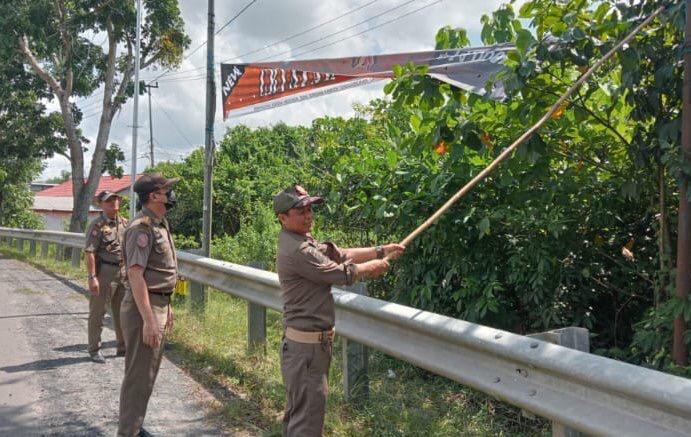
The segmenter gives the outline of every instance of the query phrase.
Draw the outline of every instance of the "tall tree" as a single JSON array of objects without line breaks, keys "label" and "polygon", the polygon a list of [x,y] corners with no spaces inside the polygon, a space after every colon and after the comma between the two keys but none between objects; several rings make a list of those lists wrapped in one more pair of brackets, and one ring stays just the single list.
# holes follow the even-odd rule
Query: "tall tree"
[{"label": "tall tree", "polygon": [[[66,153],[71,163],[71,175],[73,184],[74,210],[70,224],[70,231],[82,231],[87,217],[89,203],[95,192],[101,174],[108,165],[108,140],[113,119],[132,92],[132,79],[134,72],[134,52],[136,28],[136,11],[134,2],[125,0],[34,0],[18,2],[6,2],[0,6],[0,25],[4,30],[1,44],[14,47],[19,58],[29,69],[43,81],[59,104],[63,127],[68,146]],[[179,64],[184,50],[191,41],[184,31],[184,25],[176,0],[144,0],[145,15],[143,21],[140,64],[142,68],[153,66],[168,68]],[[84,115],[73,99],[90,95],[102,86],[103,92],[100,107],[101,116],[88,174],[85,169],[85,140],[78,127]],[[105,35],[105,48],[93,41]]]},{"label": "tall tree", "polygon": [[34,227],[39,225],[38,219],[29,212],[32,201],[29,183],[41,171],[41,161],[55,153],[59,153],[66,148],[66,139],[61,133],[60,115],[56,113],[46,114],[46,106],[38,101],[47,97],[43,84],[33,75],[28,73],[21,63],[13,62],[10,55],[0,49],[0,224],[5,226]]}]

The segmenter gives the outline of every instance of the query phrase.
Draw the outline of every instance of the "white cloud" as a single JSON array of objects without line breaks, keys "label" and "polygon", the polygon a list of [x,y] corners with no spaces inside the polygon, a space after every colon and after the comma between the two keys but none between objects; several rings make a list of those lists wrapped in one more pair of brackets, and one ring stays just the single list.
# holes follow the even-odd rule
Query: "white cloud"
[{"label": "white cloud", "polygon": [[[331,42],[337,42],[329,47],[304,55],[304,58],[333,57],[426,50],[433,49],[436,30],[447,25],[467,28],[474,45],[479,45],[480,17],[498,8],[503,0],[444,0],[392,23],[355,37],[350,36],[412,11],[436,0],[418,0],[406,4],[409,0],[378,0],[358,11],[304,35],[243,58],[243,62],[254,61],[267,56],[277,56],[283,59]],[[219,62],[262,47],[329,20],[368,3],[373,0],[259,0],[215,38],[215,61]],[[205,71],[206,47],[203,47],[183,62],[180,70],[161,78],[158,89],[153,89],[153,119],[156,159],[173,159],[204,143],[205,103]],[[220,89],[218,94],[215,136],[219,141],[227,128],[239,124],[254,126],[272,125],[281,122],[308,125],[314,118],[326,115],[343,116],[353,115],[352,105],[357,102],[364,103],[383,94],[380,83],[306,101],[302,104],[282,107],[222,123],[221,116]],[[206,40],[206,3],[195,0],[181,0],[180,6],[193,49]],[[111,129],[110,142],[120,144],[129,160],[131,156],[132,122],[133,103],[130,99],[114,121]],[[139,115],[138,154],[147,153],[149,148],[148,96],[144,95],[139,98]],[[216,2],[216,30],[226,23],[247,2]],[[62,169],[70,170],[66,158],[56,157],[47,161],[44,177],[59,175]],[[84,120],[81,127],[88,138],[95,140],[99,119],[97,115]],[[378,14],[382,16],[319,42],[299,49],[295,48],[363,21]],[[87,98],[85,115],[96,113],[101,95]],[[141,77],[148,80],[158,76],[162,71],[143,71]],[[142,170],[148,163],[148,158],[139,158],[137,167]],[[129,172],[129,161],[125,166]]]}]

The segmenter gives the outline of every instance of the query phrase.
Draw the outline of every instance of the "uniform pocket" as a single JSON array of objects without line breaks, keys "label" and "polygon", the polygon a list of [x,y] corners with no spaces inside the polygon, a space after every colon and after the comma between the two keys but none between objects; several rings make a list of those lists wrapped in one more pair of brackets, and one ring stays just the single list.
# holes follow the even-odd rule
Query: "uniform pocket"
[{"label": "uniform pocket", "polygon": [[160,254],[162,254],[166,252],[166,240],[163,238],[157,238],[155,241],[153,246],[155,251]]}]

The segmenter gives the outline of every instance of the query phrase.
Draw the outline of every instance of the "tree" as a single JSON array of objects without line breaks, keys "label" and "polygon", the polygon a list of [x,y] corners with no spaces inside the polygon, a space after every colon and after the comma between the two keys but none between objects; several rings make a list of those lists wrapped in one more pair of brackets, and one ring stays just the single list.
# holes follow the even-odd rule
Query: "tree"
[{"label": "tree", "polygon": [[44,181],[45,183],[54,184],[60,184],[67,181],[71,179],[71,172],[70,172],[66,170],[62,170],[59,176],[54,176],[56,177],[49,178]]},{"label": "tree", "polygon": [[[518,17],[509,3],[482,19],[484,44],[515,42],[517,50],[508,55],[507,70],[500,76],[509,95],[508,103],[498,103],[460,92],[423,75],[424,69],[402,68],[387,90],[394,98],[393,106],[410,119],[408,129],[390,128],[402,148],[433,157],[435,151],[442,163],[430,176],[430,186],[422,179],[411,196],[385,192],[391,209],[409,212],[420,203],[420,190],[445,191],[443,198],[476,173],[530,125],[535,122],[568,86],[644,17],[661,5],[669,5],[667,11],[583,86],[552,120],[507,162],[416,243],[414,247],[430,251],[430,262],[410,265],[411,284],[441,284],[450,294],[419,296],[424,286],[413,296],[422,303],[429,299],[443,308],[455,303],[463,316],[507,323],[511,316],[526,329],[538,329],[553,323],[574,322],[594,328],[613,354],[620,345],[631,344],[631,353],[651,366],[662,367],[668,364],[672,319],[679,315],[691,321],[691,304],[669,296],[675,236],[670,226],[677,214],[671,199],[678,195],[677,181],[691,174],[679,160],[683,4],[661,1],[618,3],[580,0],[568,2],[536,0],[523,3]],[[469,254],[445,252],[454,262],[441,268],[433,255],[434,247],[454,250],[442,241],[450,238],[469,249]],[[465,40],[447,29],[437,36],[438,47]],[[479,235],[468,235],[468,225]],[[610,321],[597,313],[612,315]]]},{"label": "tree", "polygon": [[66,146],[66,139],[61,133],[60,117],[57,113],[46,114],[46,107],[40,101],[47,97],[43,86],[34,76],[26,72],[22,64],[13,60],[11,55],[0,48],[0,223],[4,226],[27,227],[36,227],[40,224],[38,218],[29,212],[33,198],[29,185],[32,179],[40,173],[42,160],[64,150]]},{"label": "tree", "polygon": [[[133,85],[136,14],[134,2],[122,0],[85,0],[70,2],[63,0],[38,0],[29,2],[5,2],[0,8],[0,24],[4,30],[1,44],[16,49],[16,54],[44,83],[59,104],[63,130],[67,141],[66,155],[70,161],[73,186],[74,210],[69,227],[70,231],[81,231],[87,219],[88,208],[104,168],[104,162],[108,168],[108,140],[113,118],[132,94]],[[180,63],[182,52],[191,42],[184,31],[184,25],[176,0],[144,0],[146,14],[143,21],[140,65],[143,69],[150,66],[173,67]],[[78,126],[84,115],[74,102],[73,98],[90,95],[102,85],[104,89],[100,106],[101,114],[88,176],[84,167],[85,141]],[[93,37],[106,35],[107,50],[93,42]]]}]

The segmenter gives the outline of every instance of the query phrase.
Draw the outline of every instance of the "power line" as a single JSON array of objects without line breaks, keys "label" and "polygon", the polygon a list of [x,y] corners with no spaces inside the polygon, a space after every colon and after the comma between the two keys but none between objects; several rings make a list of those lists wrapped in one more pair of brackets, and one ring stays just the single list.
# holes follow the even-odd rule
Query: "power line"
[{"label": "power line", "polygon": [[[298,56],[302,56],[345,41],[369,32],[407,17],[420,11],[435,5],[444,0],[437,0],[427,4],[381,23],[352,35],[346,37],[296,54],[291,57],[293,59]],[[343,32],[380,16],[392,10],[405,6],[415,0],[411,0],[395,8],[392,8],[369,19],[344,29],[338,31],[308,43],[302,45],[297,48],[311,45],[335,35]],[[181,77],[168,79],[164,81],[169,83],[191,81],[205,79],[206,75],[192,75],[188,77]],[[205,69],[206,67],[199,68],[177,72],[178,73],[186,73],[197,70]],[[263,58],[255,62],[262,61],[269,58]],[[280,54],[284,54],[293,50],[289,50]]]},{"label": "power line", "polygon": [[185,140],[188,144],[190,147],[194,147],[192,143],[180,129],[177,124],[165,109],[165,108],[158,103],[156,98],[152,96],[152,97],[154,101],[157,105],[163,112],[166,117],[168,118],[172,125],[175,129]]},{"label": "power line", "polygon": [[[258,0],[252,0],[247,4],[236,14],[221,27],[215,34],[216,35],[222,30],[229,25],[234,21],[251,6]],[[205,40],[183,58],[182,61],[186,60],[200,49],[206,45],[208,41]],[[154,78],[149,81],[155,81],[168,74],[172,70],[168,69],[162,73]]]},{"label": "power line", "polygon": [[394,18],[370,28],[349,36],[345,38],[334,41],[312,49],[295,54],[290,58],[294,58],[297,56],[302,56],[306,54],[311,53],[347,40],[371,31],[389,24],[404,18],[415,13],[439,3],[444,0],[437,0],[433,2],[408,12],[400,16]]},{"label": "power line", "polygon": [[158,82],[165,83],[187,81],[197,80],[206,78],[206,74],[195,74],[181,77],[177,77],[169,79],[163,79]]},{"label": "power line", "polygon": [[[307,29],[291,35],[267,45],[241,54],[232,58],[225,59],[222,63],[238,59],[241,59],[246,56],[257,53],[280,44],[291,40],[339,20],[340,19],[359,11],[375,3],[380,0],[371,0],[369,2],[352,9],[342,14],[332,18],[326,21],[313,26]],[[200,67],[192,69],[169,73],[171,75],[184,74],[199,70],[203,70],[207,67]]]},{"label": "power line", "polygon": [[262,51],[306,34],[338,20],[362,9],[380,0],[372,0],[367,3],[350,10],[338,16],[302,31],[289,36],[273,43],[257,49],[244,53],[232,58],[222,61],[224,63],[233,60],[240,59],[246,56]]},{"label": "power line", "polygon": [[258,0],[252,0],[247,4],[234,16],[229,20],[215,32],[215,35],[217,35],[239,17],[247,9]]},{"label": "power line", "polygon": [[357,23],[335,32],[333,32],[322,37],[312,41],[276,54],[273,54],[263,58],[253,61],[254,63],[263,61],[271,58],[277,56],[290,53],[298,49],[309,46],[324,40],[331,37],[342,33],[368,22],[401,8],[409,4],[420,0],[408,0],[402,4],[388,9],[371,17]]}]

